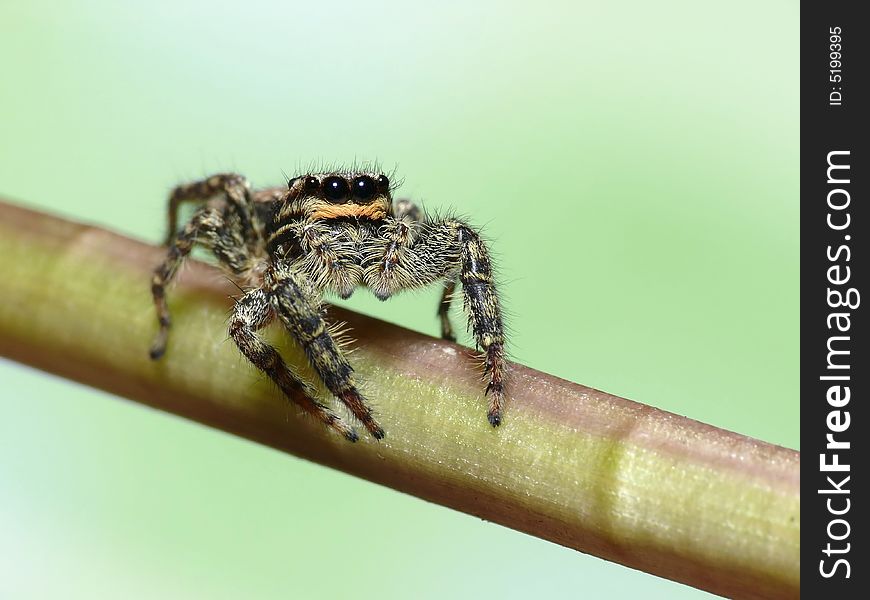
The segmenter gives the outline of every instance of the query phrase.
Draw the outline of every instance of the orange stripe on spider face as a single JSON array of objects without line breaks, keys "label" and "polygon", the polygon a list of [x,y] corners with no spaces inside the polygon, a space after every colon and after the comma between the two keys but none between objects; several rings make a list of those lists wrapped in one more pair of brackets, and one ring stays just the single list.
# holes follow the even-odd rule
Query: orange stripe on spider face
[{"label": "orange stripe on spider face", "polygon": [[309,218],[313,220],[322,219],[333,219],[347,217],[351,217],[365,219],[380,220],[386,217],[388,213],[388,203],[383,199],[379,199],[375,201],[367,204],[361,205],[350,203],[342,204],[318,203]]}]

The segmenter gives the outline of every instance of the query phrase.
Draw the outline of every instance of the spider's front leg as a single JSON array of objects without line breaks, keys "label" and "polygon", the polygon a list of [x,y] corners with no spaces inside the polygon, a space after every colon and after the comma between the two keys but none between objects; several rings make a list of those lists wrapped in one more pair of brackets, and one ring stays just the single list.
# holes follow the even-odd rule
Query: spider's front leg
[{"label": "spider's front leg", "polygon": [[488,381],[485,394],[489,397],[488,421],[494,426],[500,425],[505,395],[505,378],[506,366],[504,330],[499,300],[493,280],[492,267],[487,248],[474,229],[457,219],[447,219],[422,224],[414,237],[408,224],[395,220],[381,228],[385,248],[382,256],[369,266],[366,272],[366,283],[378,298],[384,299],[403,289],[416,288],[445,279],[450,282],[445,289],[439,314],[442,318],[442,335],[448,338],[452,333],[446,314],[457,273],[463,290],[464,306],[468,314],[469,328],[473,333],[477,347],[484,353],[484,373]]},{"label": "spider's front leg", "polygon": [[229,332],[242,354],[275,382],[286,396],[307,412],[314,416],[349,440],[355,442],[358,438],[356,432],[345,423],[330,409],[314,400],[314,390],[304,383],[292,372],[276,349],[262,340],[255,332],[271,323],[275,315],[264,290],[255,290],[244,295],[235,306]]},{"label": "spider's front leg", "polygon": [[310,363],[332,394],[340,400],[377,440],[384,437],[384,431],[375,420],[369,407],[358,389],[353,375],[354,371],[333,338],[321,314],[319,302],[314,302],[300,277],[289,269],[279,267],[267,273],[267,281],[270,286],[272,306],[284,324],[304,350]]}]

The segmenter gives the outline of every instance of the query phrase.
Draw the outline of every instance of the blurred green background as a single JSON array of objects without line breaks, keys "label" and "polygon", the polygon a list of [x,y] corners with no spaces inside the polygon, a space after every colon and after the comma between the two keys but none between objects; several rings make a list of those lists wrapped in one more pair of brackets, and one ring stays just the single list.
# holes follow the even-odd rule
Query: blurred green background
[{"label": "blurred green background", "polygon": [[[164,233],[165,196],[173,183],[235,169],[259,184],[275,184],[314,161],[377,159],[406,179],[401,191],[434,210],[452,207],[483,228],[498,259],[514,359],[544,371],[777,444],[798,448],[799,4],[793,1],[523,2],[292,2],[250,0],[233,6],[175,0],[146,2],[4,0],[0,5],[0,194],[23,203],[157,242]],[[559,597],[683,598],[704,593],[574,552],[0,360],[0,597],[326,598]],[[434,335],[437,290],[379,303],[361,292],[347,305]]]}]

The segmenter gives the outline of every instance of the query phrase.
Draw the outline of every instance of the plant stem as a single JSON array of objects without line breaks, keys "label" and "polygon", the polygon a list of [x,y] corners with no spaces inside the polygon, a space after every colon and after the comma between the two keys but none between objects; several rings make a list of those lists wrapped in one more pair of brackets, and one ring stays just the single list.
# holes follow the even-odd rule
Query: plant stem
[{"label": "plant stem", "polygon": [[[745,598],[798,598],[800,533],[799,453],[709,426],[513,364],[504,424],[496,430],[486,422],[486,404],[477,364],[467,349],[334,307],[329,316],[349,323],[357,343],[352,359],[388,435],[380,443],[365,437],[353,445],[302,415],[239,355],[225,333],[230,296],[239,292],[211,267],[192,261],[169,296],[174,322],[166,357],[154,363],[147,350],[157,327],[149,291],[150,273],[166,251],[102,230],[0,203],[0,272],[5,289],[0,307],[0,354],[435,502],[588,553],[722,595]],[[302,354],[276,326],[267,334],[294,368],[316,381]]]}]

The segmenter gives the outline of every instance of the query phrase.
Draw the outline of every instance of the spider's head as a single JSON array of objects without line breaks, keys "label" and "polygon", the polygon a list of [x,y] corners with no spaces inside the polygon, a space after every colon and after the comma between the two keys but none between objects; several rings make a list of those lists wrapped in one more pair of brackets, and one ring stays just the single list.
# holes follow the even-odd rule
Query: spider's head
[{"label": "spider's head", "polygon": [[288,184],[290,195],[303,203],[309,218],[314,220],[348,218],[379,220],[391,213],[390,181],[384,174],[359,172],[347,173],[332,173],[310,174],[292,179]]}]

